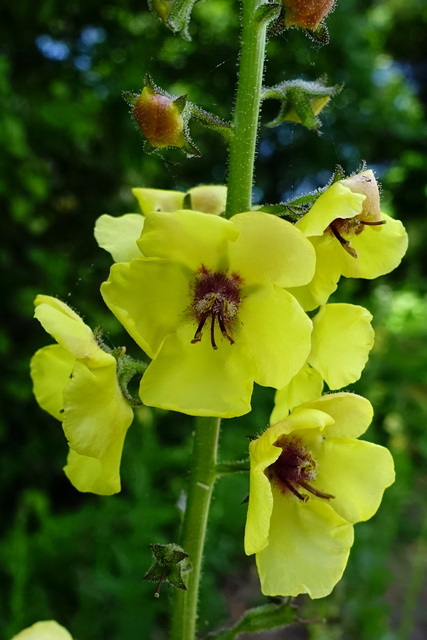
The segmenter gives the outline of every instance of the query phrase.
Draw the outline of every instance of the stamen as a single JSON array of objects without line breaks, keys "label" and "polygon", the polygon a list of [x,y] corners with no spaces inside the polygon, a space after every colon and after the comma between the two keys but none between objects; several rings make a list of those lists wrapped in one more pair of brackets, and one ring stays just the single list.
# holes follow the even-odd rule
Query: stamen
[{"label": "stamen", "polygon": [[386,224],[387,221],[386,220],[374,221],[365,221],[361,220],[360,222],[364,225],[373,226],[377,226],[381,225]]},{"label": "stamen", "polygon": [[282,480],[295,496],[300,500],[304,502],[307,502],[309,498],[308,496],[305,496],[300,493],[299,492],[286,478],[282,478]]},{"label": "stamen", "polygon": [[229,340],[230,344],[234,344],[234,341],[231,336],[227,333],[222,316],[220,314],[216,317],[218,317],[218,321],[222,334],[225,338]]},{"label": "stamen", "polygon": [[358,254],[356,250],[352,247],[350,241],[344,239],[331,223],[330,228],[331,229],[333,234],[340,243],[345,250],[354,258],[358,258]]},{"label": "stamen", "polygon": [[308,483],[303,480],[299,480],[299,484],[312,494],[318,497],[326,499],[331,499],[335,498],[335,496],[322,491],[317,489]]},{"label": "stamen", "polygon": [[210,335],[212,348],[216,350],[218,348],[215,342],[214,327],[216,315],[214,314],[212,315],[211,326]]},{"label": "stamen", "polygon": [[193,339],[191,341],[192,344],[196,343],[201,341],[202,337],[202,331],[207,319],[209,315],[209,313],[205,313],[202,317],[200,321]]}]

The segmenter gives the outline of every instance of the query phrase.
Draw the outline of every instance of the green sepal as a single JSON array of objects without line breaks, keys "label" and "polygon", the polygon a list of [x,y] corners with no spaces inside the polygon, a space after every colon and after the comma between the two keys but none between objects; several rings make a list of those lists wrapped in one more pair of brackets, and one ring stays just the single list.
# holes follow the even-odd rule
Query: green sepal
[{"label": "green sepal", "polygon": [[318,25],[317,29],[313,30],[307,29],[305,30],[308,36],[318,44],[322,45],[326,45],[329,43],[330,39],[328,28],[324,22],[322,22]]},{"label": "green sepal", "polygon": [[190,41],[191,37],[188,31],[188,26],[190,21],[193,8],[195,4],[198,0],[174,0],[165,24],[175,33],[179,33],[183,39]]},{"label": "green sepal", "polygon": [[242,618],[233,627],[208,634],[205,640],[233,640],[243,633],[257,633],[264,631],[282,628],[287,626],[296,622],[295,617],[295,608],[289,604],[289,598],[277,604],[273,603],[260,606],[246,611]]},{"label": "green sepal", "polygon": [[217,116],[199,107],[193,103],[188,103],[188,107],[190,116],[199,122],[204,126],[216,132],[221,134],[226,141],[229,143],[233,135],[231,124],[223,120]]},{"label": "green sepal", "polygon": [[261,24],[267,24],[273,21],[278,19],[281,14],[282,9],[282,5],[277,3],[265,3],[260,5],[257,9],[255,13],[255,21]]},{"label": "green sepal", "polygon": [[132,379],[137,375],[141,377],[147,368],[148,364],[142,361],[138,361],[127,355],[126,355],[124,347],[120,347],[111,351],[111,355],[116,358],[117,364],[117,377],[118,383],[124,396],[131,406],[140,406],[142,403],[140,399],[133,396],[129,390],[129,385]]},{"label": "green sepal", "polygon": [[178,97],[174,100],[173,101],[175,105],[178,109],[181,114],[184,110],[187,104],[187,95],[185,94]]},{"label": "green sepal", "polygon": [[148,545],[152,553],[155,561],[141,580],[148,581],[157,582],[158,586],[156,592],[156,596],[159,596],[161,584],[166,582],[177,589],[188,590],[183,579],[183,574],[187,568],[181,563],[188,558],[188,554],[179,546],[173,543],[167,544],[154,544]]},{"label": "green sepal", "polygon": [[272,121],[267,124],[268,127],[273,127],[278,125],[285,121],[298,122],[310,130],[318,130],[322,124],[317,116],[330,99],[338,93],[342,89],[342,85],[331,86],[327,86],[324,78],[320,78],[319,80],[311,82],[302,80],[295,80],[281,83],[272,87],[263,88],[262,99],[274,99],[279,100],[281,104],[278,116]]}]

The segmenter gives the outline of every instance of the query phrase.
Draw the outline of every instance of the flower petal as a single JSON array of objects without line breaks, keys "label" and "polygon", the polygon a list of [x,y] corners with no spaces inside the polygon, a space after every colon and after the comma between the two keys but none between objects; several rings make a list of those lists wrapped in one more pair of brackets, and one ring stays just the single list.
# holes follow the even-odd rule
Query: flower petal
[{"label": "flower petal", "polygon": [[330,593],[343,574],[353,540],[353,527],[333,511],[329,503],[313,500],[304,503],[293,496],[284,496],[277,488],[272,487],[274,503],[269,532],[268,546],[258,553],[256,559],[263,594],[271,596],[296,596],[305,592],[312,598],[324,597]]},{"label": "flower petal", "polygon": [[132,193],[136,198],[143,214],[147,215],[153,212],[168,212],[175,211],[182,208],[185,194],[179,191],[165,190],[145,188],[133,188]]},{"label": "flower petal", "polygon": [[229,220],[220,217],[189,210],[184,210],[171,213],[153,213],[146,220],[142,234],[138,244],[141,251],[145,256],[152,257],[166,258],[186,266],[194,272],[199,270],[202,265],[215,271],[226,269],[228,264],[224,264],[228,242],[236,239],[239,233],[235,225]]},{"label": "flower petal", "polygon": [[140,397],[145,405],[183,412],[190,415],[230,417],[242,415],[249,412],[253,383],[253,366],[245,351],[240,348],[238,343],[231,345],[222,336],[217,340],[218,350],[213,350],[208,335],[204,335],[200,343],[192,344],[195,328],[188,324],[180,328],[178,332],[167,337],[157,358],[150,364],[142,378],[140,386]]},{"label": "flower petal", "polygon": [[315,400],[304,403],[300,408],[312,408],[326,413],[333,419],[334,424],[326,427],[323,435],[331,437],[348,437],[357,438],[366,431],[372,420],[373,414],[373,409],[371,403],[364,397],[349,393],[343,392],[325,395]]},{"label": "flower petal", "polygon": [[112,495],[121,491],[120,472],[120,464],[124,440],[124,435],[121,439],[117,439],[112,446],[101,459],[81,455],[70,449],[66,466],[64,467],[64,471],[71,483],[78,491],[94,493],[100,495]]},{"label": "flower petal", "polygon": [[34,315],[40,322],[45,330],[54,337],[59,344],[77,358],[82,359],[86,359],[93,367],[109,365],[115,359],[111,355],[106,353],[99,347],[91,330],[83,321],[69,306],[57,299],[49,296],[42,295],[38,295],[35,300],[35,311]]},{"label": "flower petal", "polygon": [[70,380],[70,376],[75,364],[75,357],[59,345],[50,345],[37,351],[33,357],[30,364],[30,373],[33,383],[33,391],[39,406],[57,419],[62,421],[63,417],[63,391]]},{"label": "flower petal", "polygon": [[262,385],[280,388],[287,384],[301,368],[306,360],[310,350],[310,339],[312,327],[311,321],[294,298],[289,293],[274,285],[268,285],[258,288],[243,298],[239,315],[241,323],[241,338],[254,361],[256,368],[255,381]]},{"label": "flower petal", "polygon": [[350,237],[351,243],[358,254],[358,258],[354,258],[343,250],[342,263],[342,274],[346,277],[372,279],[390,272],[398,266],[407,249],[408,239],[405,229],[400,221],[394,219],[382,213],[382,219],[386,220],[385,225],[375,226],[365,226],[360,235]]},{"label": "flower petal", "polygon": [[109,279],[101,285],[101,293],[107,305],[138,344],[152,359],[156,356],[166,335],[175,331],[178,325],[182,322],[191,301],[189,296],[190,290],[188,276],[180,266],[161,259],[146,259],[140,258],[127,263],[116,264],[112,266]]},{"label": "flower petal", "polygon": [[283,287],[299,286],[307,283],[313,278],[315,263],[315,254],[312,246],[295,226],[268,213],[252,211],[238,214],[230,219],[240,231],[238,239],[230,248],[230,272],[236,272],[242,275],[246,284],[263,283],[273,283]]},{"label": "flower petal", "polygon": [[312,368],[308,365],[304,365],[300,371],[294,376],[288,385],[278,390],[275,395],[275,405],[270,418],[270,423],[274,424],[280,420],[284,420],[292,409],[302,403],[317,398],[321,395],[323,387],[323,380],[319,372]]},{"label": "flower petal", "polygon": [[37,622],[19,633],[12,638],[12,640],[72,640],[72,637],[66,629],[55,621],[52,620],[48,621],[43,621]]},{"label": "flower petal", "polygon": [[140,236],[144,223],[144,217],[139,214],[126,214],[119,217],[114,217],[105,214],[99,217],[95,224],[94,235],[99,246],[109,252],[112,256],[115,262],[127,262],[137,257],[141,257],[141,252],[136,243]]},{"label": "flower petal", "polygon": [[338,389],[358,380],[367,361],[375,340],[375,334],[371,324],[372,316],[364,307],[348,304],[328,304],[322,308],[313,320],[312,348],[307,362],[319,372],[331,390]]},{"label": "flower petal", "polygon": [[227,192],[227,187],[222,185],[202,185],[191,189],[186,193],[190,198],[190,208],[193,210],[205,213],[220,215],[225,211]]},{"label": "flower petal", "polygon": [[395,478],[393,459],[389,451],[385,447],[351,438],[330,438],[326,437],[316,446],[312,450],[317,462],[318,474],[314,486],[335,496],[329,503],[338,514],[350,523],[354,523],[367,520],[373,516],[379,507],[385,489],[393,483]]},{"label": "flower petal", "polygon": [[81,455],[97,458],[103,458],[114,446],[116,441],[123,442],[124,436],[133,419],[133,411],[124,397],[118,384],[116,374],[116,363],[114,359],[113,366],[98,368],[92,370],[80,362],[76,362],[71,379],[64,391],[64,403],[63,428],[68,441],[71,448]]},{"label": "flower petal", "polygon": [[298,228],[307,236],[321,236],[333,220],[339,218],[344,219],[353,217],[361,213],[366,196],[362,194],[352,192],[350,189],[339,182],[336,182],[320,195],[308,213],[303,216],[295,225]]}]

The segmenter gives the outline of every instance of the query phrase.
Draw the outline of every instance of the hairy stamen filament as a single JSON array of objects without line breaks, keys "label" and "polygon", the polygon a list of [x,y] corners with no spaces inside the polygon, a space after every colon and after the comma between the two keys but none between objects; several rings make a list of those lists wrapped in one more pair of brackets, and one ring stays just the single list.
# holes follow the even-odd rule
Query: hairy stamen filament
[{"label": "hairy stamen filament", "polygon": [[364,225],[373,226],[377,226],[381,225],[386,224],[387,221],[386,220],[374,221],[365,221],[361,220],[361,223]]},{"label": "hairy stamen filament", "polygon": [[308,496],[305,496],[298,491],[286,478],[281,478],[284,483],[296,497],[300,500],[304,502],[307,502],[309,498]]},{"label": "hairy stamen filament", "polygon": [[336,239],[339,241],[342,246],[352,257],[357,258],[358,254],[356,250],[352,247],[350,241],[344,239],[331,223],[330,228],[331,230]]},{"label": "hairy stamen filament", "polygon": [[322,491],[317,489],[308,483],[300,479],[299,484],[312,494],[318,497],[326,499],[331,499],[335,498],[335,496]]}]

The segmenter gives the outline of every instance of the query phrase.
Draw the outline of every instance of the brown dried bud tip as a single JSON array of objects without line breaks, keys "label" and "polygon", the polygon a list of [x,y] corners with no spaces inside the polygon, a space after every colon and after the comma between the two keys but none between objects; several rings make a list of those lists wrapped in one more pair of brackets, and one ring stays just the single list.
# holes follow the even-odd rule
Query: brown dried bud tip
[{"label": "brown dried bud tip", "polygon": [[162,148],[170,146],[177,147],[183,147],[185,143],[185,128],[181,105],[175,100],[165,95],[156,92],[149,87],[145,87],[133,105],[133,116],[138,126],[148,141],[153,147]]},{"label": "brown dried bud tip", "polygon": [[333,7],[335,0],[282,0],[285,10],[285,16],[284,20],[285,26],[295,26],[307,28],[313,30],[317,29],[322,20],[329,14]]}]

